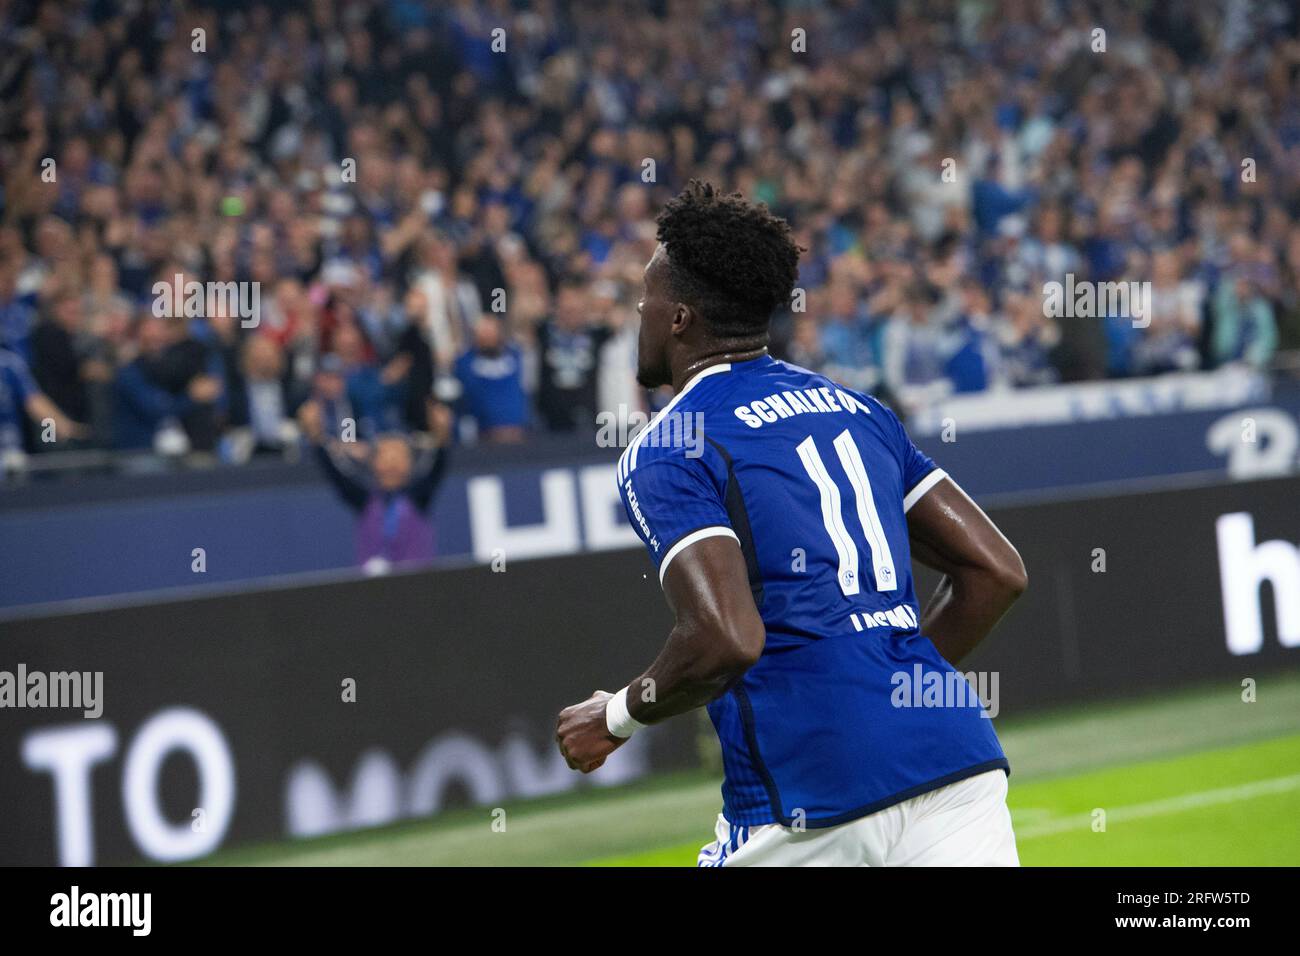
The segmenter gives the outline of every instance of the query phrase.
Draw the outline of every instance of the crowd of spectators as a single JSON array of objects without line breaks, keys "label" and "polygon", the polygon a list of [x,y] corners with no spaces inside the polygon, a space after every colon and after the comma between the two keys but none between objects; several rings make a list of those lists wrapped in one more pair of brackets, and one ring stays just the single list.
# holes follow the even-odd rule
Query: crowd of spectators
[{"label": "crowd of spectators", "polygon": [[[302,405],[331,435],[353,423],[361,438],[428,428],[441,406],[454,409],[456,441],[520,441],[537,432],[595,431],[597,412],[646,406],[633,377],[641,270],[655,247],[655,210],[693,176],[762,200],[790,220],[803,248],[798,299],[774,324],[773,352],[911,409],[953,393],[1248,363],[1259,367],[1300,342],[1300,14],[1285,0],[1143,3],[1130,0],[847,0],[824,4],[699,0],[617,2],[349,0],[217,4],[49,0],[0,7],[0,451],[39,451],[52,418],[59,446],[153,449],[240,459],[293,446]],[[1124,315],[1053,319],[1044,308],[1042,285],[1071,275],[1087,281],[1150,281],[1153,313],[1144,329]],[[159,317],[155,283],[256,283],[261,299],[255,326],[213,294],[188,318]]]}]

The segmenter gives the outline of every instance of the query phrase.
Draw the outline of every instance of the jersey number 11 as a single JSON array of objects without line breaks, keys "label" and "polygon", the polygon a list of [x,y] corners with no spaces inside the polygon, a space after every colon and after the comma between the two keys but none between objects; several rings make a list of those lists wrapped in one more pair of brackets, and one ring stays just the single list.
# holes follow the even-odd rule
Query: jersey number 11
[{"label": "jersey number 11", "polygon": [[[857,514],[869,545],[876,592],[896,591],[897,584],[894,564],[887,539],[881,524],[862,457],[847,428],[835,438],[833,444],[855,497]],[[813,438],[809,436],[796,447],[806,471],[818,488],[823,521],[839,561],[837,579],[844,596],[859,594],[859,551],[846,526],[842,514],[840,489],[828,472]]]}]

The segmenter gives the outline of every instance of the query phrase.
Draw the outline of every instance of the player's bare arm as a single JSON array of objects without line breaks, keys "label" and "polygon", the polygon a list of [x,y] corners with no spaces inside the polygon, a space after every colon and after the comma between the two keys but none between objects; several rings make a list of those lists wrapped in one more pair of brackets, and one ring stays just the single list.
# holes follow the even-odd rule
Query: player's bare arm
[{"label": "player's bare arm", "polygon": [[[631,682],[626,704],[633,720],[648,725],[699,707],[723,694],[761,656],[766,632],[753,599],[742,552],[733,537],[716,536],[700,540],[677,555],[664,575],[664,591],[677,620],[660,655],[644,673]],[[559,716],[556,739],[570,767],[586,773],[596,769],[626,738],[613,737],[608,728],[606,711],[611,695],[600,690],[586,701],[564,709]],[[641,688],[653,688],[653,694],[642,695]]]},{"label": "player's bare arm", "polygon": [[923,564],[945,575],[922,613],[920,632],[928,636],[942,655],[954,666],[981,642],[1027,587],[1027,575],[1019,553],[976,503],[948,478],[944,478],[908,511],[908,527],[913,556]]}]

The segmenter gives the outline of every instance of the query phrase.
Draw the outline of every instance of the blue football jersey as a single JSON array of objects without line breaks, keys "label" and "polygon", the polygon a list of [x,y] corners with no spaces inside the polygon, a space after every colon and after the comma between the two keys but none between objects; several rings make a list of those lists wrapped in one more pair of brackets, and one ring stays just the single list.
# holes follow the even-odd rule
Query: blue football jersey
[{"label": "blue football jersey", "polygon": [[960,677],[919,630],[919,609],[913,585],[906,511],[946,475],[910,441],[897,417],[880,402],[807,370],[767,357],[705,368],[628,444],[617,465],[617,478],[628,517],[658,568],[660,577],[680,550],[711,534],[735,537],[747,563],[750,585],[767,633],[762,657],[733,687],[707,707],[722,748],[724,816],[734,825],[834,826],[979,772],[1010,767],[978,698],[936,697],[926,706],[913,691],[917,686],[952,687]]}]

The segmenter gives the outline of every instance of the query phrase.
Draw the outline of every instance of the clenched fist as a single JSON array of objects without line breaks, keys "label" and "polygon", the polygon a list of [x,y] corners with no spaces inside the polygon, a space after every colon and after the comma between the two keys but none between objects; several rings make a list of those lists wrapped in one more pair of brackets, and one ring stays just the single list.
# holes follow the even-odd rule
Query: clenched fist
[{"label": "clenched fist", "polygon": [[587,774],[599,768],[610,754],[625,742],[626,738],[615,737],[609,733],[606,718],[606,705],[613,694],[603,691],[596,691],[586,701],[567,707],[560,712],[557,723],[557,743],[570,768]]}]

